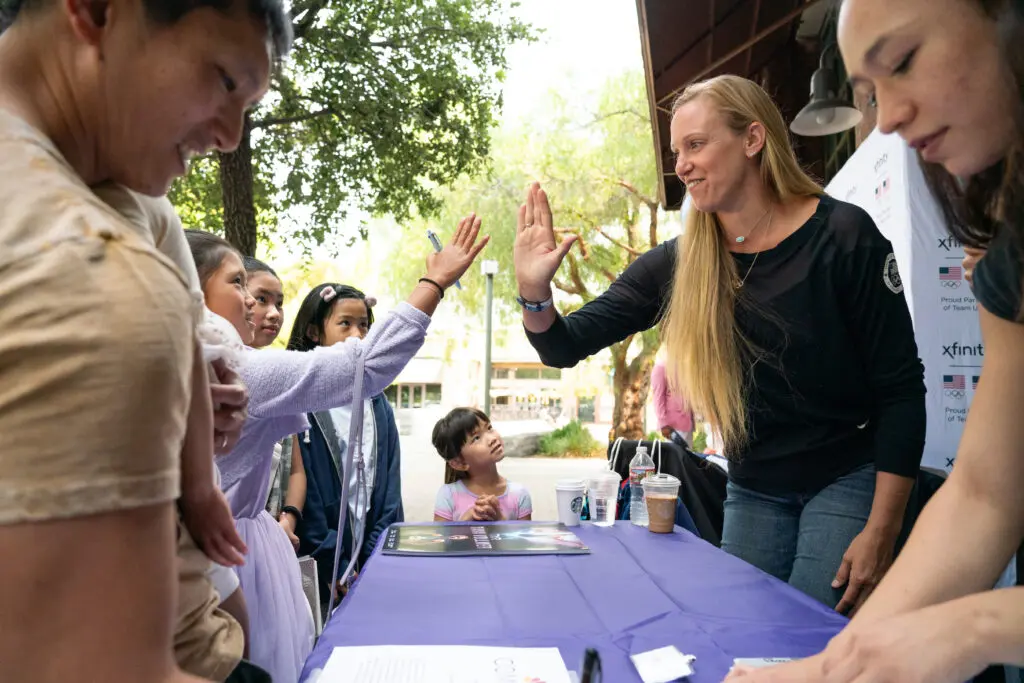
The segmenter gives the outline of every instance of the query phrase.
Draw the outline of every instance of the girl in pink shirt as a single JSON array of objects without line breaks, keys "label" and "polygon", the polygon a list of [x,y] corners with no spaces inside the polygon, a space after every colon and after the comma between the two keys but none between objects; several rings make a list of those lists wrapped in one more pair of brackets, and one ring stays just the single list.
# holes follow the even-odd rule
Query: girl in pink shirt
[{"label": "girl in pink shirt", "polygon": [[432,443],[446,463],[445,484],[438,492],[434,514],[434,521],[471,521],[530,520],[532,516],[532,503],[529,492],[524,486],[508,481],[497,472],[497,465],[504,457],[504,446],[501,438],[482,411],[468,408],[456,408],[438,422],[433,430]]}]

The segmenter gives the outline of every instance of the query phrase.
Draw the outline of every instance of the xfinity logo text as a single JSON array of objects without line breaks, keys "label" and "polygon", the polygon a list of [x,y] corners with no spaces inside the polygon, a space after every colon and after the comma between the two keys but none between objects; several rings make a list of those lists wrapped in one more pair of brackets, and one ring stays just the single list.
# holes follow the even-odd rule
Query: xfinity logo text
[{"label": "xfinity logo text", "polygon": [[954,249],[962,249],[962,242],[951,236],[942,238],[938,238],[938,248],[942,249],[948,252]]},{"label": "xfinity logo text", "polygon": [[877,173],[882,166],[887,162],[888,158],[887,152],[876,161],[874,167],[874,171]]},{"label": "xfinity logo text", "polygon": [[950,345],[943,345],[943,355],[952,359],[966,357],[984,357],[984,346],[980,343],[973,345],[961,345],[958,341]]}]

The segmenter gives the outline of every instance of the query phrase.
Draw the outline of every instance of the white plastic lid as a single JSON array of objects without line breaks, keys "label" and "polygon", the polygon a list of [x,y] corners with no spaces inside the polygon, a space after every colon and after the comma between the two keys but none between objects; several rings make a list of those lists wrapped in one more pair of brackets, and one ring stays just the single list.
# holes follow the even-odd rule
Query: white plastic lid
[{"label": "white plastic lid", "polygon": [[681,484],[679,479],[671,475],[662,473],[647,476],[643,481],[642,485],[645,491],[672,493],[677,492]]},{"label": "white plastic lid", "polygon": [[585,482],[581,479],[573,479],[561,479],[556,482],[556,490],[577,490],[585,488]]},{"label": "white plastic lid", "polygon": [[590,476],[588,480],[591,481],[611,481],[620,482],[622,479],[621,475],[617,472],[605,469],[597,472]]}]

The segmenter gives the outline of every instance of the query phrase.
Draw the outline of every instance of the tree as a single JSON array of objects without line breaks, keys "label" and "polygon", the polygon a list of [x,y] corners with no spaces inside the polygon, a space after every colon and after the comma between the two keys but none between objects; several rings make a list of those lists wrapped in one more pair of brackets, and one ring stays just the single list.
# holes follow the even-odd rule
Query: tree
[{"label": "tree", "polygon": [[414,213],[429,215],[440,208],[438,191],[488,155],[495,112],[501,105],[500,85],[509,45],[533,38],[532,30],[510,14],[519,3],[500,0],[295,0],[291,12],[295,36],[294,49],[272,85],[272,92],[247,120],[239,149],[229,154],[218,153],[198,161],[172,189],[171,198],[189,225],[223,233],[243,253],[254,254],[258,237],[266,239],[277,234],[277,218],[293,207],[302,207],[295,234],[288,236],[307,247],[321,243],[354,210],[364,214],[390,214],[402,220]]},{"label": "tree", "polygon": [[[439,219],[428,222],[440,233],[448,235],[460,216],[475,210],[483,219],[485,233],[492,235],[492,242],[482,257],[497,259],[501,267],[495,281],[496,297],[510,302],[516,294],[511,262],[517,210],[529,181],[541,180],[551,199],[558,232],[580,237],[554,281],[563,315],[598,296],[636,258],[661,241],[653,141],[642,75],[631,73],[608,81],[584,126],[568,101],[556,94],[550,95],[549,118],[531,127],[498,130],[490,171],[466,178],[445,194],[445,207]],[[610,348],[615,391],[612,437],[643,438],[644,413],[658,341],[657,329],[631,335]],[[419,275],[418,265],[428,246],[424,240],[411,240],[400,245],[390,260],[395,266],[390,278],[395,292],[408,288]],[[469,314],[477,312],[484,299],[483,277],[466,277],[459,301]]]}]

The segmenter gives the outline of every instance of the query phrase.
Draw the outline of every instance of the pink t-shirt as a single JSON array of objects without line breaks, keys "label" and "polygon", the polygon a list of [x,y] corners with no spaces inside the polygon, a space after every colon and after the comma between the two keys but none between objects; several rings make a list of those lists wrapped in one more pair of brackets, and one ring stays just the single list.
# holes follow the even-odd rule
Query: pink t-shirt
[{"label": "pink t-shirt", "polygon": [[[469,490],[461,480],[454,483],[442,486],[438,492],[435,505],[435,516],[448,521],[458,521],[469,510],[475,505],[478,496]],[[508,481],[506,485],[506,492],[498,497],[500,511],[506,520],[519,520],[532,514],[532,502],[529,492],[524,486]]]},{"label": "pink t-shirt", "polygon": [[656,363],[652,371],[651,380],[651,387],[659,429],[668,426],[684,434],[694,431],[694,419],[693,412],[682,398],[671,393],[666,373],[666,367],[661,363]]}]

